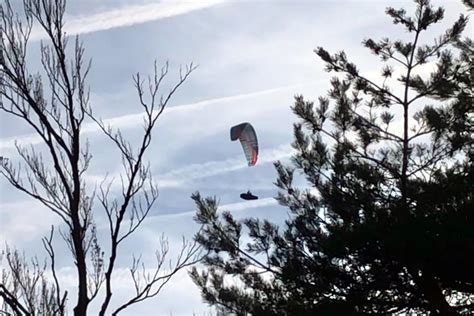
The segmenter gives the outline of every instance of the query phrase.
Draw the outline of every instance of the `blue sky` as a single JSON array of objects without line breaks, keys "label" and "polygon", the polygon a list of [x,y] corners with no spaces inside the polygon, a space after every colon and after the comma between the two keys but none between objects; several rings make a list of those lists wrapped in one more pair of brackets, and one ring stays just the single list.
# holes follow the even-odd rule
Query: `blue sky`
[{"label": "blue sky", "polygon": [[[141,230],[124,246],[116,284],[123,284],[117,291],[116,300],[129,296],[126,269],[131,261],[131,253],[150,253],[162,232],[168,236],[172,250],[178,247],[182,236],[192,237],[196,227],[191,218],[195,208],[189,196],[195,191],[219,197],[222,206],[240,216],[262,216],[281,223],[287,216],[287,211],[272,200],[277,191],[272,183],[276,177],[272,162],[278,159],[287,161],[291,155],[292,127],[295,118],[290,109],[295,94],[301,94],[310,99],[326,94],[329,76],[313,51],[319,45],[333,52],[344,49],[368,76],[378,72],[380,64],[359,43],[368,36],[377,39],[394,34],[405,37],[384,13],[386,6],[413,8],[412,1],[355,0],[237,1],[213,0],[178,1],[130,0],[70,0],[67,10],[66,27],[67,34],[79,34],[85,45],[87,57],[92,58],[92,68],[89,79],[92,105],[97,115],[119,127],[132,143],[139,138],[140,108],[131,77],[136,72],[151,73],[154,59],[160,64],[169,61],[170,69],[169,84],[177,79],[179,67],[190,62],[200,65],[174,97],[161,118],[153,136],[153,144],[147,155],[160,189],[159,200]],[[59,223],[58,218],[27,197],[11,189],[4,179],[0,179],[0,243],[7,242],[25,251],[27,255],[42,255],[40,238],[48,233],[50,225]],[[198,316],[209,310],[201,301],[198,291],[184,272],[174,278],[158,297],[127,311],[123,315],[188,315],[195,311]],[[105,173],[116,175],[120,172],[120,160],[114,158],[112,146],[92,123],[84,129],[94,157],[87,178],[91,185],[100,182]],[[17,160],[13,142],[42,148],[26,125],[0,112],[0,154]],[[257,131],[260,144],[260,159],[255,167],[247,168],[240,144],[229,141],[229,127],[244,121],[251,122]],[[447,8],[443,25],[434,30],[434,34],[453,21],[464,9],[459,0],[440,0],[433,3]],[[74,271],[67,251],[59,251],[62,277],[66,286],[74,284]],[[34,32],[30,56],[31,68],[39,69],[39,40],[45,36],[40,32]],[[249,188],[262,198],[256,202],[242,202],[238,195]],[[102,218],[98,209],[96,219],[100,228]],[[58,239],[58,249],[66,249]],[[22,1],[14,0],[16,8]]]}]

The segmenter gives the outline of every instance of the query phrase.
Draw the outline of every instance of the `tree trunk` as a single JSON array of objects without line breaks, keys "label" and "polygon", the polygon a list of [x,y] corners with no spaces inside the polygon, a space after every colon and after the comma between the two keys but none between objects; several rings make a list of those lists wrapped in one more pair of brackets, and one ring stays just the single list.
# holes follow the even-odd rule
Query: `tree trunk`
[{"label": "tree trunk", "polygon": [[429,302],[433,307],[432,309],[433,313],[443,315],[449,316],[454,315],[458,315],[454,308],[447,302],[441,288],[434,278],[430,276],[423,276],[420,278],[422,285],[422,287],[424,294]]}]

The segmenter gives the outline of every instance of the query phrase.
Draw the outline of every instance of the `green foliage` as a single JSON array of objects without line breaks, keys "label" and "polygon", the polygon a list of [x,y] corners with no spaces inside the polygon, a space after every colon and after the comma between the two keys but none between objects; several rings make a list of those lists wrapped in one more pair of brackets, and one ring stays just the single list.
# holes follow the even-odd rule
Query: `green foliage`
[{"label": "green foliage", "polygon": [[[238,315],[313,315],[317,313],[335,315],[411,312],[442,314],[474,313],[474,269],[473,140],[474,99],[472,87],[473,44],[471,39],[460,37],[468,21],[463,15],[430,45],[419,43],[424,30],[443,19],[444,9],[433,8],[427,0],[418,0],[414,16],[408,16],[404,9],[388,8],[386,12],[396,24],[401,24],[413,37],[413,41],[365,39],[363,44],[384,62],[381,74],[383,83],[364,77],[343,51],[332,55],[321,47],[314,51],[326,64],[326,70],[338,74],[332,79],[328,97],[320,97],[316,104],[297,95],[293,109],[299,120],[294,126],[294,155],[292,168],[276,161],[278,201],[291,210],[291,217],[281,228],[265,220],[249,218],[237,222],[228,211],[218,216],[216,199],[192,195],[198,206],[196,220],[205,227],[195,238],[211,254],[204,260],[205,270],[192,269],[191,276],[200,289],[206,302]],[[292,183],[296,172],[300,172],[307,180],[309,189],[295,188]],[[430,65],[432,71],[427,77],[417,73],[421,65]],[[393,124],[398,120],[401,126]]]}]

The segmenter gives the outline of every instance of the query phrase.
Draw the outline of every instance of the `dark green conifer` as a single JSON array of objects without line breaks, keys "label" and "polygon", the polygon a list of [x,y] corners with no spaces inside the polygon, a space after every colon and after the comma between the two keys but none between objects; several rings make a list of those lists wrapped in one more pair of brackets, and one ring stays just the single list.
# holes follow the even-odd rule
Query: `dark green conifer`
[{"label": "dark green conifer", "polygon": [[[192,195],[198,206],[196,220],[205,226],[196,238],[209,252],[203,272],[194,267],[191,275],[206,302],[236,315],[350,315],[354,314],[411,312],[449,315],[474,313],[474,273],[473,138],[473,63],[474,49],[472,39],[460,37],[468,21],[464,15],[429,45],[423,35],[425,30],[443,19],[444,9],[432,7],[428,0],[416,0],[417,8],[412,17],[402,9],[387,8],[386,13],[412,37],[411,41],[384,39],[377,41],[368,38],[362,43],[383,62],[381,82],[366,77],[344,53],[331,54],[322,48],[315,49],[316,54],[326,63],[327,71],[335,73],[328,96],[319,98],[317,104],[298,96],[292,109],[300,121],[294,125],[294,147],[296,151],[292,167],[275,162],[278,175],[276,183],[280,190],[277,200],[290,209],[292,216],[282,228],[264,220],[249,218],[238,221],[228,211],[218,216],[216,199]],[[303,174],[308,184],[308,188],[296,188],[292,179],[299,173]],[[430,69],[430,75],[422,75],[418,70],[423,66]],[[463,1],[471,10],[473,5],[468,1]]]}]

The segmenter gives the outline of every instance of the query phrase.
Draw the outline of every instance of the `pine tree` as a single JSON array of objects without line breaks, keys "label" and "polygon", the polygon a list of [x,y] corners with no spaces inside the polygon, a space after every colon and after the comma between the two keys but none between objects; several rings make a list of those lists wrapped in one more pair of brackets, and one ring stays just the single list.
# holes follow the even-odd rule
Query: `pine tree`
[{"label": "pine tree", "polygon": [[[291,210],[291,217],[281,228],[267,220],[251,218],[237,220],[228,212],[217,215],[217,204],[215,198],[203,198],[197,193],[192,196],[198,207],[196,221],[205,225],[196,240],[212,253],[206,258],[203,272],[194,267],[191,275],[206,302],[238,315],[326,315],[413,312],[449,315],[474,313],[474,271],[473,140],[473,44],[471,39],[460,38],[468,19],[463,15],[430,45],[421,42],[425,30],[443,19],[444,9],[432,7],[428,0],[417,0],[415,15],[409,16],[404,9],[387,8],[386,13],[412,36],[412,41],[384,39],[377,41],[366,39],[362,44],[383,61],[381,82],[365,77],[343,52],[331,54],[321,47],[314,51],[326,64],[326,70],[335,73],[328,96],[319,98],[317,104],[298,96],[292,109],[300,120],[294,125],[294,148],[293,167],[275,162],[278,173],[279,202]],[[309,187],[299,189],[292,184],[299,171],[305,178]],[[429,76],[422,76],[418,70],[422,67],[431,69]],[[246,233],[251,241],[244,245],[243,237]]]}]

